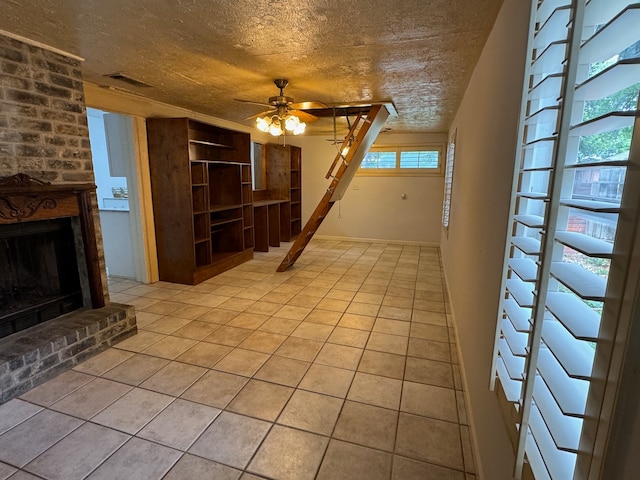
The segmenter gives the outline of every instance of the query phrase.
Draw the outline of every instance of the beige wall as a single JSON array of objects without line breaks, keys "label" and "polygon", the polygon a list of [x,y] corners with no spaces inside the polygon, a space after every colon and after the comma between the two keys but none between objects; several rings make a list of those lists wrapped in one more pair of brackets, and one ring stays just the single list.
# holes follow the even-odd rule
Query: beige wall
[{"label": "beige wall", "polygon": [[[318,230],[318,236],[408,242],[424,244],[439,244],[440,238],[443,188],[443,176],[403,177],[377,177],[355,175],[342,201],[336,202]],[[290,140],[303,148],[303,221],[307,220],[324,194],[330,182],[325,176],[336,155],[336,147],[323,137],[303,137]],[[374,145],[421,145],[433,143],[446,143],[447,134],[400,135],[381,134]]]},{"label": "beige wall", "polygon": [[444,266],[456,323],[462,364],[467,383],[476,444],[483,476],[486,480],[499,480],[512,478],[513,454],[495,394],[488,390],[504,252],[516,140],[516,133],[522,90],[530,1],[506,0],[477,66],[452,126],[457,132],[456,153],[449,234],[442,236],[441,245]]},{"label": "beige wall", "polygon": [[[443,190],[443,175],[427,177],[355,177],[346,195],[340,203],[336,203],[318,231],[318,236],[436,244],[440,242],[440,230]],[[180,108],[112,90],[104,89],[91,84],[85,84],[86,101],[88,106],[112,112],[131,115],[143,122],[145,118],[155,116],[186,116],[223,127],[251,133],[252,140],[261,143],[272,142],[276,139],[249,126],[237,124]],[[336,154],[335,146],[323,136],[304,135],[300,137],[288,137],[286,142],[303,147],[303,199],[303,223],[309,218],[330,182],[324,177]],[[447,134],[414,135],[382,134],[375,143],[379,145],[417,145],[433,143],[447,143]],[[139,152],[141,167],[148,163],[145,150]],[[146,147],[146,137],[143,131],[138,136],[138,143]],[[147,216],[151,215],[150,206],[146,206]],[[143,182],[140,186],[141,192],[147,188]],[[143,178],[149,173],[140,172]],[[404,192],[406,199],[401,198]]]}]

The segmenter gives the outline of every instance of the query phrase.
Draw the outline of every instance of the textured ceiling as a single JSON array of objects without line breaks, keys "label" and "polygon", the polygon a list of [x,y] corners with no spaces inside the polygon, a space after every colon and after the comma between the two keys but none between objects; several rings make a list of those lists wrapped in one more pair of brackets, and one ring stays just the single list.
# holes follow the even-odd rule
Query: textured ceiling
[{"label": "textured ceiling", "polygon": [[[0,29],[47,44],[85,58],[83,69],[85,80],[102,85],[117,87],[160,101],[247,125],[252,122],[243,119],[261,111],[259,106],[235,102],[234,97],[263,102],[279,92],[273,84],[274,78],[288,78],[290,82],[284,93],[298,101],[320,101],[330,104],[391,100],[399,115],[386,123],[394,133],[447,131],[503,0],[121,0],[1,0]],[[137,87],[104,76],[116,72],[122,72],[153,87]],[[307,132],[320,133],[330,127],[331,119],[321,119]]]}]

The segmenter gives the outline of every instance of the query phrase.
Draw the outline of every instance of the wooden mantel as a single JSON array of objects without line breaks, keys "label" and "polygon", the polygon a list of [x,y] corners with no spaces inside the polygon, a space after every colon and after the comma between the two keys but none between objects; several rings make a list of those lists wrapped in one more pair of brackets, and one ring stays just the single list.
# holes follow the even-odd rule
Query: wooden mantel
[{"label": "wooden mantel", "polygon": [[91,193],[96,190],[96,186],[92,184],[59,184],[53,185],[48,182],[44,182],[24,174],[20,173],[9,177],[0,177],[0,225],[70,217],[78,217],[80,221],[90,294],[93,308],[100,308],[105,306],[105,299],[100,270],[95,228],[93,218],[93,208],[91,202]]}]

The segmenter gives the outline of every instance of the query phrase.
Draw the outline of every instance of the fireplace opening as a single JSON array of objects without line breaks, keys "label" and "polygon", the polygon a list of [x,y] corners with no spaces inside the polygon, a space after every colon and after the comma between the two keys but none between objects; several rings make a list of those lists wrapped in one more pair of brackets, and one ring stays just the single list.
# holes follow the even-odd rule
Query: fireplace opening
[{"label": "fireplace opening", "polygon": [[71,218],[58,218],[46,220],[0,225],[0,338],[5,337],[79,308],[83,307],[83,298],[74,237],[74,231]]}]

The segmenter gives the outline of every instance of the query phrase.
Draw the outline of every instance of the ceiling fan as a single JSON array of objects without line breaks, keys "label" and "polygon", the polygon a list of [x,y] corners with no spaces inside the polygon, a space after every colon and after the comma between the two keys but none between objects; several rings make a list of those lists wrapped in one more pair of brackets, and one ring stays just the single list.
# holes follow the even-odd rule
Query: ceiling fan
[{"label": "ceiling fan", "polygon": [[279,136],[289,132],[295,135],[303,133],[306,127],[306,123],[315,121],[319,118],[302,110],[310,109],[322,109],[327,107],[323,102],[304,102],[294,103],[294,99],[284,95],[284,89],[289,83],[287,79],[275,79],[274,83],[280,91],[278,95],[269,98],[267,103],[256,102],[247,100],[234,99],[239,102],[269,107],[269,109],[259,113],[246,118],[248,119],[256,118],[257,128],[264,132],[268,132],[274,136]]}]

